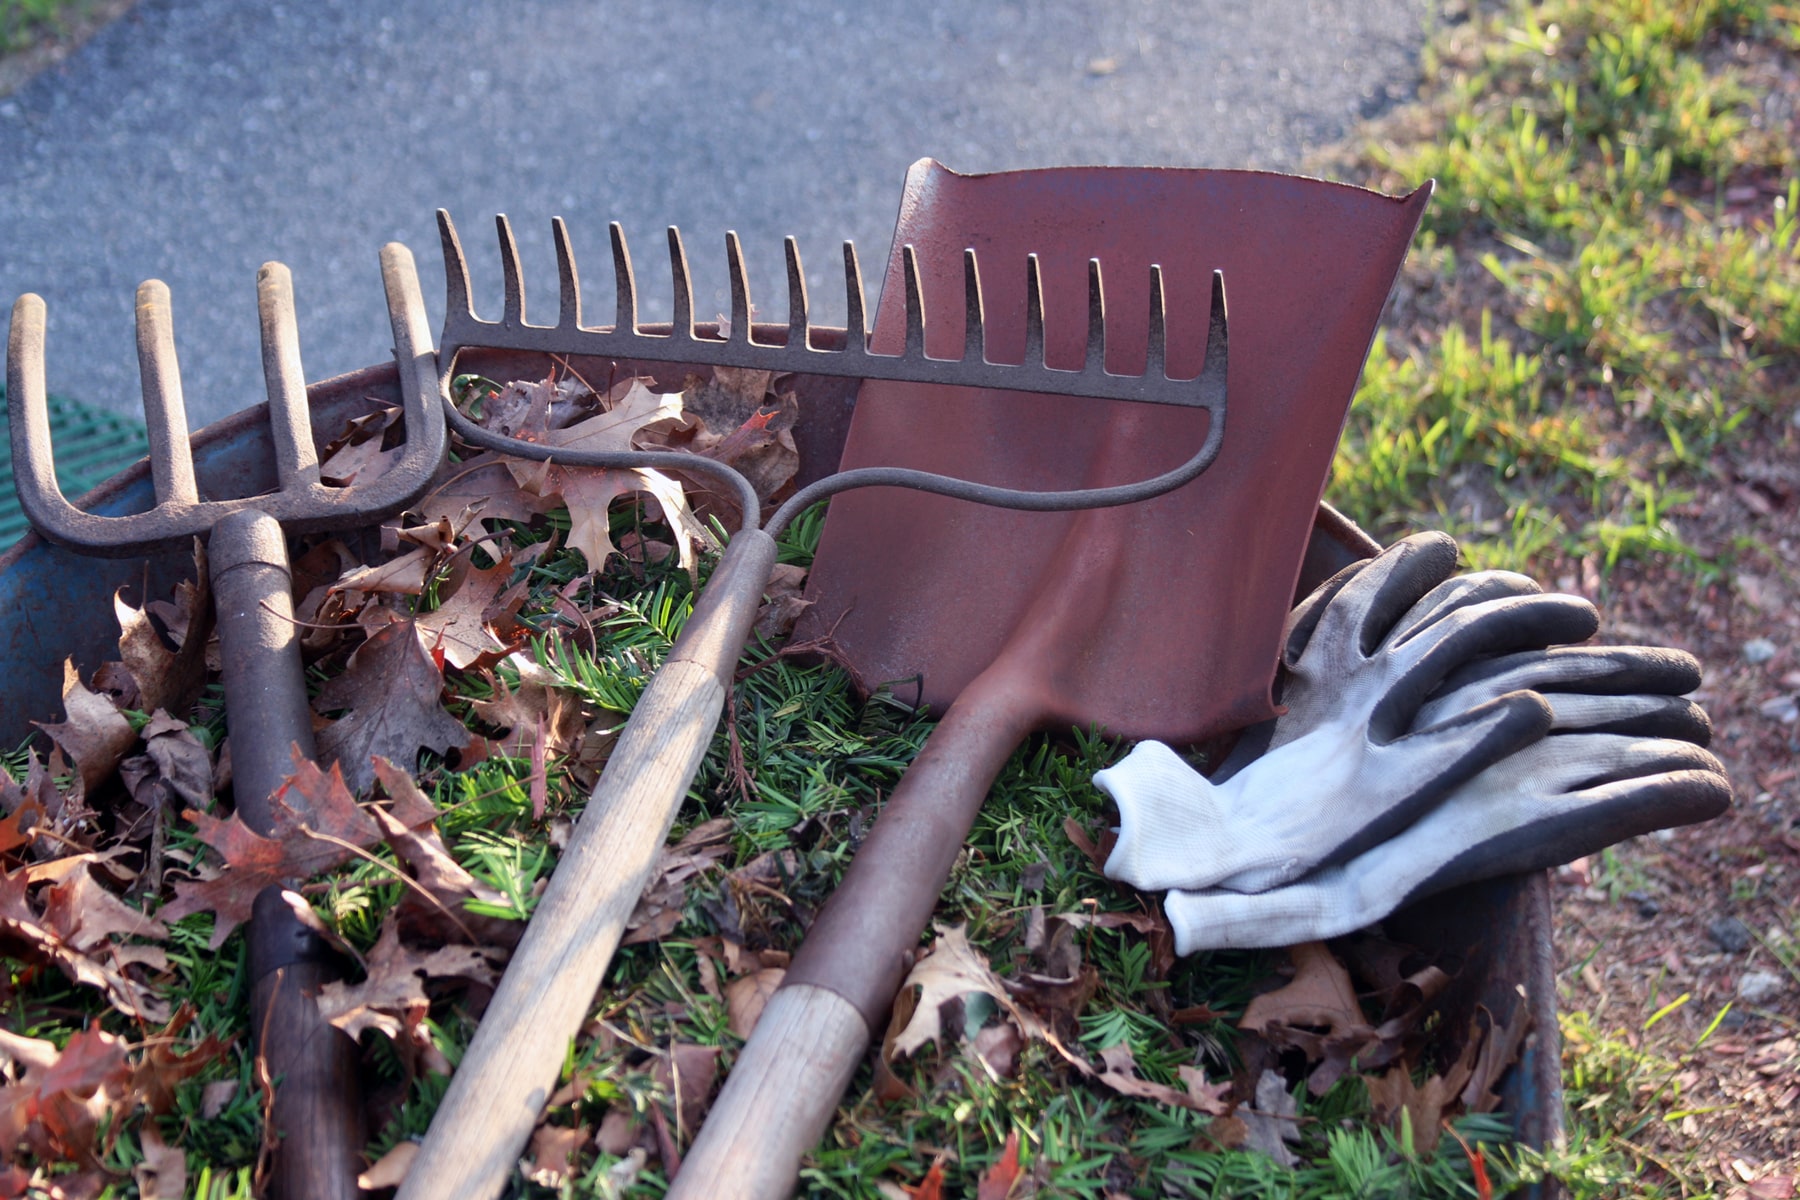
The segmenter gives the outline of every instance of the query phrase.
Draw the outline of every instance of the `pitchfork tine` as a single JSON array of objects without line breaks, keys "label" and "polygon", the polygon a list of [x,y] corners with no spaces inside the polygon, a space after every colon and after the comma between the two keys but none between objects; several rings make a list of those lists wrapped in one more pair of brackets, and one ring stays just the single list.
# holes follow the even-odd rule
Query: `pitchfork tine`
[{"label": "pitchfork tine", "polygon": [[915,248],[909,244],[903,248],[903,260],[906,308],[905,353],[907,357],[922,359],[926,356],[925,345],[925,316],[918,262]]},{"label": "pitchfork tine", "polygon": [[1089,374],[1100,374],[1105,372],[1105,317],[1101,267],[1099,258],[1091,258],[1089,262],[1088,281],[1088,338],[1083,367],[1083,371]]},{"label": "pitchfork tine", "polygon": [[173,337],[170,293],[164,282],[150,279],[139,286],[136,297],[136,327],[144,412],[149,444],[149,459],[157,504],[197,502],[198,497],[189,442],[189,430]]},{"label": "pitchfork tine", "polygon": [[446,303],[448,313],[461,316],[472,322],[476,319],[470,296],[471,289],[467,263],[456,229],[447,210],[439,209],[437,215],[445,267],[446,287]]},{"label": "pitchfork tine", "polygon": [[965,341],[963,355],[963,361],[986,361],[984,312],[976,251],[972,248],[965,248],[964,254],[965,280]]},{"label": "pitchfork tine", "polygon": [[552,223],[559,278],[559,304],[558,327],[575,330],[581,326],[582,318],[579,278],[570,243],[566,224],[561,217],[554,217]]},{"label": "pitchfork tine", "polygon": [[622,226],[617,221],[608,224],[614,263],[616,299],[614,333],[638,334],[637,315],[637,301],[634,272]]},{"label": "pitchfork tine", "polygon": [[1029,367],[1048,367],[1044,355],[1044,340],[1040,262],[1038,256],[1034,253],[1027,256],[1027,300],[1024,357],[1021,365]]},{"label": "pitchfork tine", "polygon": [[525,304],[518,251],[509,219],[503,214],[496,214],[496,226],[502,262],[504,295],[503,324],[510,328],[519,328],[525,325]]},{"label": "pitchfork tine", "polygon": [[748,344],[753,341],[751,334],[751,305],[744,261],[739,239],[735,231],[726,231],[726,248],[730,281],[731,303],[730,323],[725,340],[739,339]]},{"label": "pitchfork tine", "polygon": [[312,486],[319,481],[319,467],[313,439],[295,318],[291,276],[286,265],[269,261],[258,271],[257,282],[263,360],[278,478],[283,489]]},{"label": "pitchfork tine", "polygon": [[810,349],[809,305],[806,284],[797,240],[790,235],[784,239],[788,286],[788,332],[786,345],[790,347],[798,345]]},{"label": "pitchfork tine", "polygon": [[691,279],[685,248],[678,227],[672,225],[667,228],[673,288],[673,316],[671,333],[673,337],[694,341],[695,337],[693,321]]}]

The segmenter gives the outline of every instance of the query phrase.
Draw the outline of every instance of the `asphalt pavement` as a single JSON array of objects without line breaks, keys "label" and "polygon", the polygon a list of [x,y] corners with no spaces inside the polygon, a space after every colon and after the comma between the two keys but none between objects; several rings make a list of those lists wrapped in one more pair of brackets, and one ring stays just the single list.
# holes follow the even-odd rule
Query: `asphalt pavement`
[{"label": "asphalt pavement", "polygon": [[200,426],[262,398],[254,277],[266,259],[292,268],[306,375],[316,380],[383,360],[392,352],[376,255],[390,239],[413,247],[435,323],[443,284],[433,211],[451,210],[471,251],[477,310],[497,312],[501,285],[490,232],[496,211],[514,218],[537,319],[555,315],[550,217],[567,218],[594,312],[611,310],[606,222],[621,220],[636,247],[645,317],[668,316],[668,284],[658,247],[669,223],[687,234],[699,315],[727,308],[723,231],[740,231],[754,289],[781,311],[783,234],[800,239],[820,320],[842,320],[836,247],[848,236],[861,248],[872,301],[907,165],[927,154],[965,173],[1082,163],[1301,169],[1308,154],[1413,92],[1427,0],[1125,0],[955,4],[540,0],[346,0],[245,4],[238,0],[144,0],[67,60],[0,104],[0,303],[34,290],[48,302],[50,389],[121,413],[139,411],[132,296],[143,278],[169,283],[189,416]]}]

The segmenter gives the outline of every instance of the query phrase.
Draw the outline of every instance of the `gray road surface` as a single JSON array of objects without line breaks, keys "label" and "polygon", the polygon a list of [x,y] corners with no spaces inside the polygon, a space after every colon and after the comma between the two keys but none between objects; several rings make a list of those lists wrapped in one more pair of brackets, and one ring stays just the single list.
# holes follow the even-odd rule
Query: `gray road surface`
[{"label": "gray road surface", "polygon": [[490,221],[501,210],[516,221],[538,320],[555,314],[549,217],[567,217],[595,312],[611,309],[605,222],[619,219],[635,243],[647,317],[669,313],[660,231],[673,222],[688,234],[699,315],[726,308],[723,230],[744,236],[753,287],[781,319],[781,235],[800,238],[821,320],[842,320],[843,298],[832,271],[841,239],[856,238],[875,294],[905,167],[928,154],[963,172],[1083,163],[1299,168],[1304,155],[1412,90],[1425,0],[1023,0],[1010,4],[849,3],[700,0],[412,0],[242,4],[241,0],[145,0],[64,64],[0,104],[0,304],[29,289],[48,300],[50,389],[126,413],[139,410],[132,318],[135,285],[153,276],[170,284],[188,410],[198,426],[262,398],[253,275],[268,258],[292,267],[307,375],[315,380],[382,360],[391,351],[377,263],[378,247],[395,238],[413,247],[436,322],[442,273],[432,212],[442,205],[456,217],[474,258],[477,309],[494,314],[501,294]]}]

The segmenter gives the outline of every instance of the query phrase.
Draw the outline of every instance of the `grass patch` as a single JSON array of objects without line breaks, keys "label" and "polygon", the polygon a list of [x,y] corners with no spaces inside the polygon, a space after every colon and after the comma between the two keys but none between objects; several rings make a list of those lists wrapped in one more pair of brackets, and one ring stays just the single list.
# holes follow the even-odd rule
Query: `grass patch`
[{"label": "grass patch", "polygon": [[1697,546],[1681,527],[1694,491],[1716,476],[1715,452],[1794,410],[1790,386],[1800,365],[1800,187],[1791,140],[1769,122],[1759,70],[1791,61],[1800,32],[1791,7],[1757,0],[1698,0],[1694,3],[1557,0],[1480,6],[1440,32],[1428,47],[1420,102],[1381,124],[1342,172],[1392,191],[1435,178],[1439,188],[1405,284],[1415,301],[1392,333],[1377,341],[1357,395],[1329,494],[1352,516],[1382,538],[1422,526],[1443,528],[1463,541],[1472,564],[1552,571],[1582,559],[1603,574],[1625,559],[1679,562],[1705,574],[1729,569],[1729,550]]}]

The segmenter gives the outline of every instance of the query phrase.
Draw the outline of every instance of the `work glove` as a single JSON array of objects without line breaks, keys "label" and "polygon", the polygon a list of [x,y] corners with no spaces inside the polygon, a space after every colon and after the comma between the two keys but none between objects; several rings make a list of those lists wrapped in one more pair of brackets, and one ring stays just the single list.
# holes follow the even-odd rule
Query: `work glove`
[{"label": "work glove", "polygon": [[1609,696],[1592,690],[1612,684],[1684,691],[1698,684],[1698,663],[1681,653],[1638,646],[1514,655],[1473,666],[1442,697],[1421,709],[1420,720],[1482,702],[1484,696],[1522,682],[1588,691],[1545,694],[1554,712],[1554,732],[1483,771],[1397,835],[1338,866],[1327,867],[1296,883],[1253,895],[1221,888],[1170,892],[1164,905],[1180,955],[1213,948],[1279,946],[1339,936],[1381,920],[1406,903],[1464,883],[1558,865],[1651,830],[1710,819],[1728,808],[1732,788],[1721,764],[1702,747],[1710,738],[1710,726],[1698,705],[1661,692]]},{"label": "work glove", "polygon": [[1258,892],[1296,880],[1324,865],[1346,861],[1397,833],[1482,770],[1548,734],[1555,716],[1541,696],[1502,670],[1473,679],[1464,704],[1438,704],[1420,721],[1426,698],[1449,676],[1500,656],[1585,640],[1597,630],[1597,613],[1584,599],[1543,593],[1525,576],[1495,570],[1450,578],[1458,555],[1454,541],[1440,533],[1408,536],[1375,558],[1344,569],[1302,602],[1289,617],[1283,648],[1285,713],[1274,723],[1268,751],[1222,782],[1201,778],[1164,745],[1148,741],[1094,779],[1120,808],[1119,838],[1104,867],[1108,876],[1148,891],[1221,887]]}]

